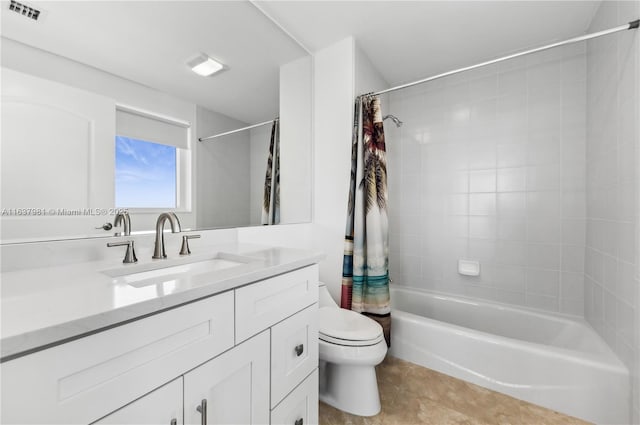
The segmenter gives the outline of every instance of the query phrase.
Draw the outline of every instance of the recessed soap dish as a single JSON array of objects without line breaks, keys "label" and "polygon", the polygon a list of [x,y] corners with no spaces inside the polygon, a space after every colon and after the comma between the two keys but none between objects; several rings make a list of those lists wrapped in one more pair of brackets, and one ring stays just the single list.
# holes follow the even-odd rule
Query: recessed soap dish
[{"label": "recessed soap dish", "polygon": [[479,276],[480,272],[480,266],[479,261],[473,260],[463,260],[461,258],[458,262],[458,273],[462,275],[471,276]]}]

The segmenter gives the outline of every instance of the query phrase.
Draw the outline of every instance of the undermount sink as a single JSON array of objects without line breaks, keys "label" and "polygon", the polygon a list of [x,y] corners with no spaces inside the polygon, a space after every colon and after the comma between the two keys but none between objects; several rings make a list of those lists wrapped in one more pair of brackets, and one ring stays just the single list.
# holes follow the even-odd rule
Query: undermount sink
[{"label": "undermount sink", "polygon": [[227,253],[217,253],[208,257],[168,260],[161,260],[143,264],[126,265],[102,271],[102,273],[135,287],[141,287],[157,283],[158,279],[168,280],[180,277],[187,273],[191,275],[198,275],[237,267],[258,261],[259,259],[245,256]]}]

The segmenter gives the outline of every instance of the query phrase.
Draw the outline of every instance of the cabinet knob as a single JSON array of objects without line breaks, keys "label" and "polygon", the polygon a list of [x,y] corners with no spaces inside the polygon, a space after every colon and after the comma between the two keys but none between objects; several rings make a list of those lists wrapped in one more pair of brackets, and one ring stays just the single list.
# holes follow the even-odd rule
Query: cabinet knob
[{"label": "cabinet knob", "polygon": [[207,425],[207,400],[203,398],[200,405],[196,407],[196,409],[200,414],[201,412],[201,425]]},{"label": "cabinet knob", "polygon": [[303,425],[304,421],[303,422],[303,418],[299,418],[295,421],[294,425]]},{"label": "cabinet knob", "polygon": [[[301,356],[303,354],[304,350],[304,345],[302,344],[298,344],[294,349],[297,356]],[[297,421],[296,424],[297,425]]]}]

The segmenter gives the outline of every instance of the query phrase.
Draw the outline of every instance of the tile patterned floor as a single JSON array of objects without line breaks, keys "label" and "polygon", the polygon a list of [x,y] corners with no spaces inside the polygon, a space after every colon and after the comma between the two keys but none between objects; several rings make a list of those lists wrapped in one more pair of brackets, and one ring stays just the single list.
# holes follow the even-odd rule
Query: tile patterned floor
[{"label": "tile patterned floor", "polygon": [[402,360],[388,356],[377,369],[382,408],[381,414],[366,418],[347,414],[320,402],[320,425],[407,425],[426,424],[441,425],[450,424],[535,425],[553,424],[566,425],[587,425],[584,421],[498,393]]}]

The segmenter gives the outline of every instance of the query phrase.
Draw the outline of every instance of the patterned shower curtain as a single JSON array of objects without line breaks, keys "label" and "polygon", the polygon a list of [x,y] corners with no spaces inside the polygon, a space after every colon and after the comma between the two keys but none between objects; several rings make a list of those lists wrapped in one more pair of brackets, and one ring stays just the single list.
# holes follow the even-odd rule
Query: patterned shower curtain
[{"label": "patterned shower curtain", "polygon": [[280,184],[279,180],[280,176],[279,170],[280,166],[279,149],[279,118],[273,121],[265,181],[263,191],[263,199],[261,225],[279,224],[280,220]]},{"label": "patterned shower curtain", "polygon": [[[344,250],[341,307],[363,313],[382,325],[387,345],[390,345],[390,329],[391,325],[388,262],[387,175],[385,145],[382,115],[380,109],[380,99],[376,96],[366,96],[357,98],[354,109],[354,124],[352,138],[351,176]],[[360,116],[362,116],[362,125],[360,126]]]}]

